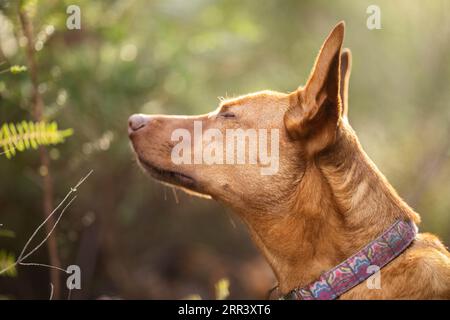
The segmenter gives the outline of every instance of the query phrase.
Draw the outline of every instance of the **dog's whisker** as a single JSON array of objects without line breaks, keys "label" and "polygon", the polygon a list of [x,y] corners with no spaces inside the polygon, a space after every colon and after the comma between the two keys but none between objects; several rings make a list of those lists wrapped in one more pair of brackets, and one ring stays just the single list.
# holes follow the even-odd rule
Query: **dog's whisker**
[{"label": "dog's whisker", "polygon": [[231,216],[230,212],[227,211],[227,213],[230,223],[235,230],[237,227],[232,215]]},{"label": "dog's whisker", "polygon": [[177,193],[175,188],[173,187],[171,188],[175,199],[176,204],[179,204],[179,201]]}]

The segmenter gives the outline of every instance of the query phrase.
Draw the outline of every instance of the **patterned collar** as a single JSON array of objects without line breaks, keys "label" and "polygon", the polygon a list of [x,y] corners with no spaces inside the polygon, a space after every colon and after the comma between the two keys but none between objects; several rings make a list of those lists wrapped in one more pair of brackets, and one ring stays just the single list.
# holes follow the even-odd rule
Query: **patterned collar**
[{"label": "patterned collar", "polygon": [[[365,280],[393,260],[409,246],[414,240],[418,230],[416,225],[412,221],[398,220],[382,234],[358,252],[330,270],[324,273],[315,281],[304,287],[295,289],[286,295],[281,297],[280,300],[332,300],[337,298],[352,288]],[[367,268],[370,266],[375,266],[378,268]]]}]

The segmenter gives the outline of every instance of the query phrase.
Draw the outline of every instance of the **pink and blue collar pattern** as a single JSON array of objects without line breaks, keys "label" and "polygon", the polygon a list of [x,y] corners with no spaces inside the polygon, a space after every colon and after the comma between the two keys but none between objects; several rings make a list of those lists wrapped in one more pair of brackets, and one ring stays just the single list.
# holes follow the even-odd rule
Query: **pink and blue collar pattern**
[{"label": "pink and blue collar pattern", "polygon": [[[282,300],[330,300],[335,299],[355,286],[364,281],[377,271],[393,260],[411,244],[415,238],[417,233],[417,226],[411,221],[398,220],[386,230],[386,231],[355,254],[332,269],[322,274],[319,279],[304,287],[295,289],[288,294],[280,298]],[[367,268],[370,266],[376,266],[379,268]]]}]

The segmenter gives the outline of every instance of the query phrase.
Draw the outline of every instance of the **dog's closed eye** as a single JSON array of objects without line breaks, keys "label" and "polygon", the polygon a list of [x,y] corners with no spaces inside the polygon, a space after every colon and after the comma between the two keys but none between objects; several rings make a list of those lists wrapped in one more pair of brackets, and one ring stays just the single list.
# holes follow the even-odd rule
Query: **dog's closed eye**
[{"label": "dog's closed eye", "polygon": [[236,115],[234,113],[227,111],[228,112],[223,112],[218,114],[219,117],[226,118],[236,118]]}]

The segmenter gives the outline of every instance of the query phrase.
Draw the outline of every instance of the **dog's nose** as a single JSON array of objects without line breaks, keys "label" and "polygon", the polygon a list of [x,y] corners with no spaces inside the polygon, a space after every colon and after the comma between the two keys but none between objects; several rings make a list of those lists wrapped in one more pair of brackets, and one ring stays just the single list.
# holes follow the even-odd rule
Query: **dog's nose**
[{"label": "dog's nose", "polygon": [[136,131],[144,127],[148,122],[149,117],[142,114],[133,114],[128,120],[128,129],[129,133]]}]

